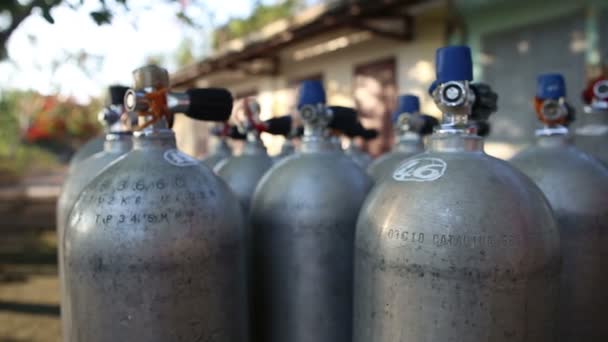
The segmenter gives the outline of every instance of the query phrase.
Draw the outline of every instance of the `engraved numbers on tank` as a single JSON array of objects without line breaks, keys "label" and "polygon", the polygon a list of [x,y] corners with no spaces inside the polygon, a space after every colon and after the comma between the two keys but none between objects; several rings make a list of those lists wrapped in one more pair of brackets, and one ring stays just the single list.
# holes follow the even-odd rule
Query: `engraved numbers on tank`
[{"label": "engraved numbers on tank", "polygon": [[389,229],[387,233],[388,239],[421,244],[424,243],[425,235],[424,233],[416,232],[412,232],[404,230],[396,229]]},{"label": "engraved numbers on tank", "polygon": [[[194,209],[208,207],[208,202],[216,197],[215,191],[211,189],[200,191],[189,191],[188,189],[198,188],[189,185],[187,180],[178,176],[173,177],[147,178],[143,177],[132,179],[128,177],[114,181],[106,180],[98,185],[99,192],[93,195],[85,195],[84,201],[95,204],[99,209],[109,206],[115,206],[111,214],[103,211],[95,213],[94,219],[95,225],[107,226],[144,224],[148,225],[165,224],[191,224],[196,221],[196,218],[202,216],[208,220],[214,219],[213,210],[205,211],[196,210]],[[149,209],[151,207],[165,208],[162,210],[155,211]],[[141,208],[145,211],[139,211],[137,207]]]},{"label": "engraved numbers on tank", "polygon": [[394,242],[398,242],[404,244],[408,244],[427,245],[437,247],[474,248],[492,248],[497,247],[504,248],[513,247],[519,244],[521,239],[513,235],[481,235],[459,234],[431,233],[416,232],[405,229],[385,227],[383,235],[387,241]]}]

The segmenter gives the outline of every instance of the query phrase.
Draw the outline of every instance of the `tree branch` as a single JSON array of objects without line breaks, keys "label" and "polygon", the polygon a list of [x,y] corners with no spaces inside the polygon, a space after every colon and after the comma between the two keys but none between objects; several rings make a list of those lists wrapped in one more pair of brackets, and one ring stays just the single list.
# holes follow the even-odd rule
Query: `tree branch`
[{"label": "tree branch", "polygon": [[11,35],[20,25],[32,12],[36,7],[45,7],[49,9],[59,4],[62,0],[55,0],[49,3],[44,0],[33,0],[27,5],[20,5],[15,1],[15,7],[10,8],[10,5],[8,9],[9,10],[12,18],[10,25],[5,29],[0,32],[0,61],[4,59],[8,56],[7,53],[6,46]]}]

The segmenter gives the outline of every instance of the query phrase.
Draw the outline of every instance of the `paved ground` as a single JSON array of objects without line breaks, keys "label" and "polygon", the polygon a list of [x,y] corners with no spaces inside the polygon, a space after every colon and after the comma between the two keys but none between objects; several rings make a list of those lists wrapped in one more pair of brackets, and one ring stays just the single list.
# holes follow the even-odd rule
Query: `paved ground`
[{"label": "paved ground", "polygon": [[0,240],[0,342],[60,342],[59,296],[55,248],[55,235],[53,231],[27,232],[4,234]]}]

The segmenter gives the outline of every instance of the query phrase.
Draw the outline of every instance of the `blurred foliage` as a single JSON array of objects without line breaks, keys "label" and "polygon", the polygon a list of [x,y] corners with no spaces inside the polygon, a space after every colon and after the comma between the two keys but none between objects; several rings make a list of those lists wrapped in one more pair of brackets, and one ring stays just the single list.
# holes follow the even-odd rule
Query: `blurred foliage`
[{"label": "blurred foliage", "polygon": [[175,59],[179,67],[183,67],[189,65],[195,61],[195,56],[192,50],[192,40],[188,38],[184,38],[180,43],[177,50],[175,54]]},{"label": "blurred foliage", "polygon": [[[19,0],[0,0],[0,14],[8,13],[9,17],[9,21],[6,27],[0,30],[0,60],[6,59],[7,55],[6,45],[11,35],[27,17],[34,13],[39,12],[46,21],[52,24],[56,21],[52,15],[52,9],[60,5],[64,4],[73,9],[77,9],[84,4],[84,0],[31,0],[27,1]],[[98,0],[100,6],[95,10],[89,12],[91,19],[99,25],[110,24],[113,18],[117,5],[128,10],[128,0]],[[197,3],[198,6],[204,6],[196,0],[184,1],[186,0],[162,0],[168,3],[174,2],[181,4],[180,8],[176,13],[176,17],[188,25],[195,26],[197,21],[187,15],[185,10],[187,6]]]},{"label": "blurred foliage", "polygon": [[257,0],[251,15],[246,18],[233,18],[225,25],[214,32],[213,39],[213,46],[216,50],[222,44],[232,39],[241,38],[277,20],[289,17],[294,14],[295,10],[302,7],[304,1],[300,0],[285,0],[276,4],[268,5],[263,4],[260,0]]},{"label": "blurred foliage", "polygon": [[100,127],[97,121],[97,113],[101,107],[101,102],[95,101],[86,106],[77,104],[71,99],[62,99],[55,96],[44,96],[32,91],[13,91],[4,91],[0,99],[0,175],[22,174],[26,170],[57,164],[57,158],[67,160],[75,148],[99,133]]}]

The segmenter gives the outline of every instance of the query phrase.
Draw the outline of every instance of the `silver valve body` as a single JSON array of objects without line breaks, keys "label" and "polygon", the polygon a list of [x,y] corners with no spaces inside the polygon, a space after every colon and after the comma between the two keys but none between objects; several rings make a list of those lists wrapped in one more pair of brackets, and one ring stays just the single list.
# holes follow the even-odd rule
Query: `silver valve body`
[{"label": "silver valve body", "polygon": [[299,111],[301,117],[304,122],[304,138],[323,137],[327,135],[327,128],[332,119],[333,115],[332,111],[323,104],[319,104],[317,105],[304,105]]},{"label": "silver valve body", "polygon": [[441,125],[438,132],[443,133],[452,133],[468,131],[469,116],[471,113],[472,106],[475,101],[475,95],[472,90],[468,81],[451,81],[440,84],[433,93],[433,97],[438,107],[443,112],[443,117]]}]

